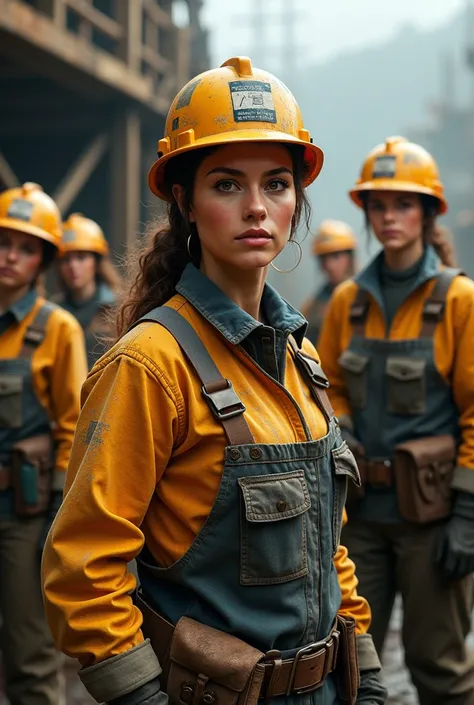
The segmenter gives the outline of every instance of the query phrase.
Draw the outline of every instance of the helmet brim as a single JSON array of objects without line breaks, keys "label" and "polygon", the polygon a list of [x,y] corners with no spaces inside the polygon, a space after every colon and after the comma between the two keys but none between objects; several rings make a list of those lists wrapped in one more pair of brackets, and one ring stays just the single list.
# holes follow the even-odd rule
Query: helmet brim
[{"label": "helmet brim", "polygon": [[157,159],[152,166],[148,175],[148,184],[151,191],[162,200],[172,201],[172,193],[165,183],[165,169],[170,160],[190,151],[212,146],[220,146],[237,143],[277,143],[302,146],[305,150],[304,157],[306,168],[305,177],[303,183],[304,187],[309,186],[318,176],[323,166],[324,158],[322,150],[312,143],[301,140],[285,133],[269,130],[240,130],[236,133],[222,133],[197,140],[192,144],[177,149]]},{"label": "helmet brim", "polygon": [[447,212],[448,206],[446,199],[444,197],[437,194],[430,188],[419,185],[412,182],[389,179],[377,179],[377,180],[364,182],[350,190],[349,194],[352,200],[358,207],[363,208],[363,202],[360,194],[372,191],[395,191],[424,194],[431,196],[437,200],[439,204],[439,214],[443,214]]},{"label": "helmet brim", "polygon": [[105,256],[109,254],[109,249],[107,245],[101,246],[95,245],[91,247],[90,243],[88,247],[87,243],[80,245],[76,243],[70,243],[72,244],[65,245],[61,244],[59,251],[59,256],[60,258],[71,252],[89,252],[101,256]]},{"label": "helmet brim", "polygon": [[59,250],[59,238],[52,235],[46,231],[26,221],[13,218],[0,218],[0,228],[3,228],[32,235],[33,236],[37,237],[50,244],[56,249],[56,255]]}]

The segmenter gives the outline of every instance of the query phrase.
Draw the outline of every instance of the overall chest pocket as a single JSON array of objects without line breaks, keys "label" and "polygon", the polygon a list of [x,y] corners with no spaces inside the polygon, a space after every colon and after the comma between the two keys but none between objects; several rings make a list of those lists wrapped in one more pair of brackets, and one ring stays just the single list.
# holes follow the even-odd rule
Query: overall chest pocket
[{"label": "overall chest pocket", "polygon": [[332,454],[334,475],[334,492],[333,515],[332,529],[333,537],[333,554],[335,554],[339,546],[342,528],[343,511],[346,501],[347,495],[348,481],[353,482],[356,486],[361,487],[361,482],[360,475],[357,463],[352,452],[343,440],[342,445],[332,450]]},{"label": "overall chest pocket", "polygon": [[302,577],[308,573],[307,560],[307,513],[311,503],[303,471],[298,470],[290,472],[238,479],[242,494],[241,533],[241,555],[240,580],[242,585],[263,585],[283,583]]},{"label": "overall chest pocket", "polygon": [[23,377],[19,375],[0,374],[0,428],[9,429],[17,429],[21,428],[23,422],[22,413],[22,403]]},{"label": "overall chest pocket", "polygon": [[418,358],[402,357],[388,357],[386,364],[387,388],[387,409],[389,413],[404,415],[419,415],[426,412],[426,360]]},{"label": "overall chest pocket", "polygon": [[369,357],[355,352],[347,348],[341,355],[339,359],[339,363],[343,370],[344,381],[347,389],[350,402],[352,408],[360,410],[366,406],[367,398],[367,366],[369,362]]}]

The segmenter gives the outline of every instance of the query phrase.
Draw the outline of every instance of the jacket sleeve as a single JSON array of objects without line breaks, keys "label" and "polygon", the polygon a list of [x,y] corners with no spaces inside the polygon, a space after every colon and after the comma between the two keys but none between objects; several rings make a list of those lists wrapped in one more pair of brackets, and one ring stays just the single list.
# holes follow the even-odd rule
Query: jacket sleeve
[{"label": "jacket sleeve", "polygon": [[[144,543],[144,536],[140,527],[147,512],[157,484],[168,463],[177,433],[177,411],[172,393],[146,355],[122,353],[105,360],[99,370],[93,372],[84,386],[83,407],[79,420],[66,479],[65,499],[49,534],[43,554],[42,573],[46,613],[54,640],[59,648],[87,668],[108,659],[118,674],[132,670],[138,674],[142,666],[147,676],[156,676],[156,657],[143,641],[141,612],[132,604],[131,592],[137,582],[126,566],[140,551]],[[121,688],[108,689],[107,698],[116,697]],[[104,676],[110,680],[112,674],[105,669]]]},{"label": "jacket sleeve", "polygon": [[339,359],[343,349],[343,332],[347,326],[348,308],[346,304],[347,294],[347,288],[335,290],[328,305],[317,347],[323,369],[330,383],[328,394],[336,416],[340,419],[344,417],[350,417],[351,411]]}]

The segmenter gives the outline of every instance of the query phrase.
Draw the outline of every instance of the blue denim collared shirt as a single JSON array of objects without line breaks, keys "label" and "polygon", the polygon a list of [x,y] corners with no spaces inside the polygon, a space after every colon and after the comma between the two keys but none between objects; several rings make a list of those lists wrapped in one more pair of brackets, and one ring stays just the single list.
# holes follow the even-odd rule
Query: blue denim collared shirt
[{"label": "blue denim collared shirt", "polygon": [[32,310],[37,298],[36,290],[30,289],[27,294],[17,301],[6,311],[0,315],[0,335],[2,335],[12,324],[21,322],[28,314]]},{"label": "blue denim collared shirt", "polygon": [[262,299],[262,310],[267,323],[263,324],[244,311],[229,298],[220,289],[192,264],[188,263],[176,288],[211,324],[215,326],[228,341],[235,345],[240,345],[264,371],[282,384],[284,380],[287,338],[293,334],[297,343],[301,344],[307,328],[306,319],[277,293],[269,284],[265,284]]}]

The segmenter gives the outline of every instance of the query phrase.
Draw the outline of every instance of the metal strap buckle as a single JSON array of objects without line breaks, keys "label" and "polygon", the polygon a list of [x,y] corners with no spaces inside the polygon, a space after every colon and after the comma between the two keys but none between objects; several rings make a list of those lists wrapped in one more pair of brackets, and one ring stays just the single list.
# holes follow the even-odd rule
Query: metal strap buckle
[{"label": "metal strap buckle", "polygon": [[424,305],[423,312],[423,318],[428,319],[433,319],[436,321],[440,320],[445,308],[445,302],[441,301],[433,300],[427,300]]},{"label": "metal strap buckle", "polygon": [[202,393],[210,407],[213,414],[220,421],[229,419],[244,413],[246,408],[237,395],[234,390],[230,380],[225,380],[226,384],[225,388],[208,391],[204,384],[201,389]]},{"label": "metal strap buckle", "polygon": [[[329,652],[329,648],[334,638],[334,633],[329,640],[315,642],[299,650],[295,655],[291,673],[286,694],[288,696],[293,692],[298,695],[312,692],[322,686],[333,664],[329,662],[328,656]],[[319,652],[324,652],[324,663],[321,678],[317,683],[298,689],[294,689],[294,682],[298,665],[302,657],[308,654],[316,654]]]},{"label": "metal strap buckle", "polygon": [[351,306],[350,313],[350,321],[352,324],[364,321],[368,311],[369,303],[365,302],[366,303],[360,304],[355,303]]},{"label": "metal strap buckle", "polygon": [[24,338],[24,342],[28,344],[39,345],[43,341],[44,337],[44,331],[36,329],[32,327],[27,329]]},{"label": "metal strap buckle", "polygon": [[317,361],[310,357],[300,351],[298,351],[297,355],[299,359],[304,366],[308,374],[313,382],[319,386],[326,388],[330,387],[329,386],[329,382],[323,371],[321,367],[317,362]]}]

